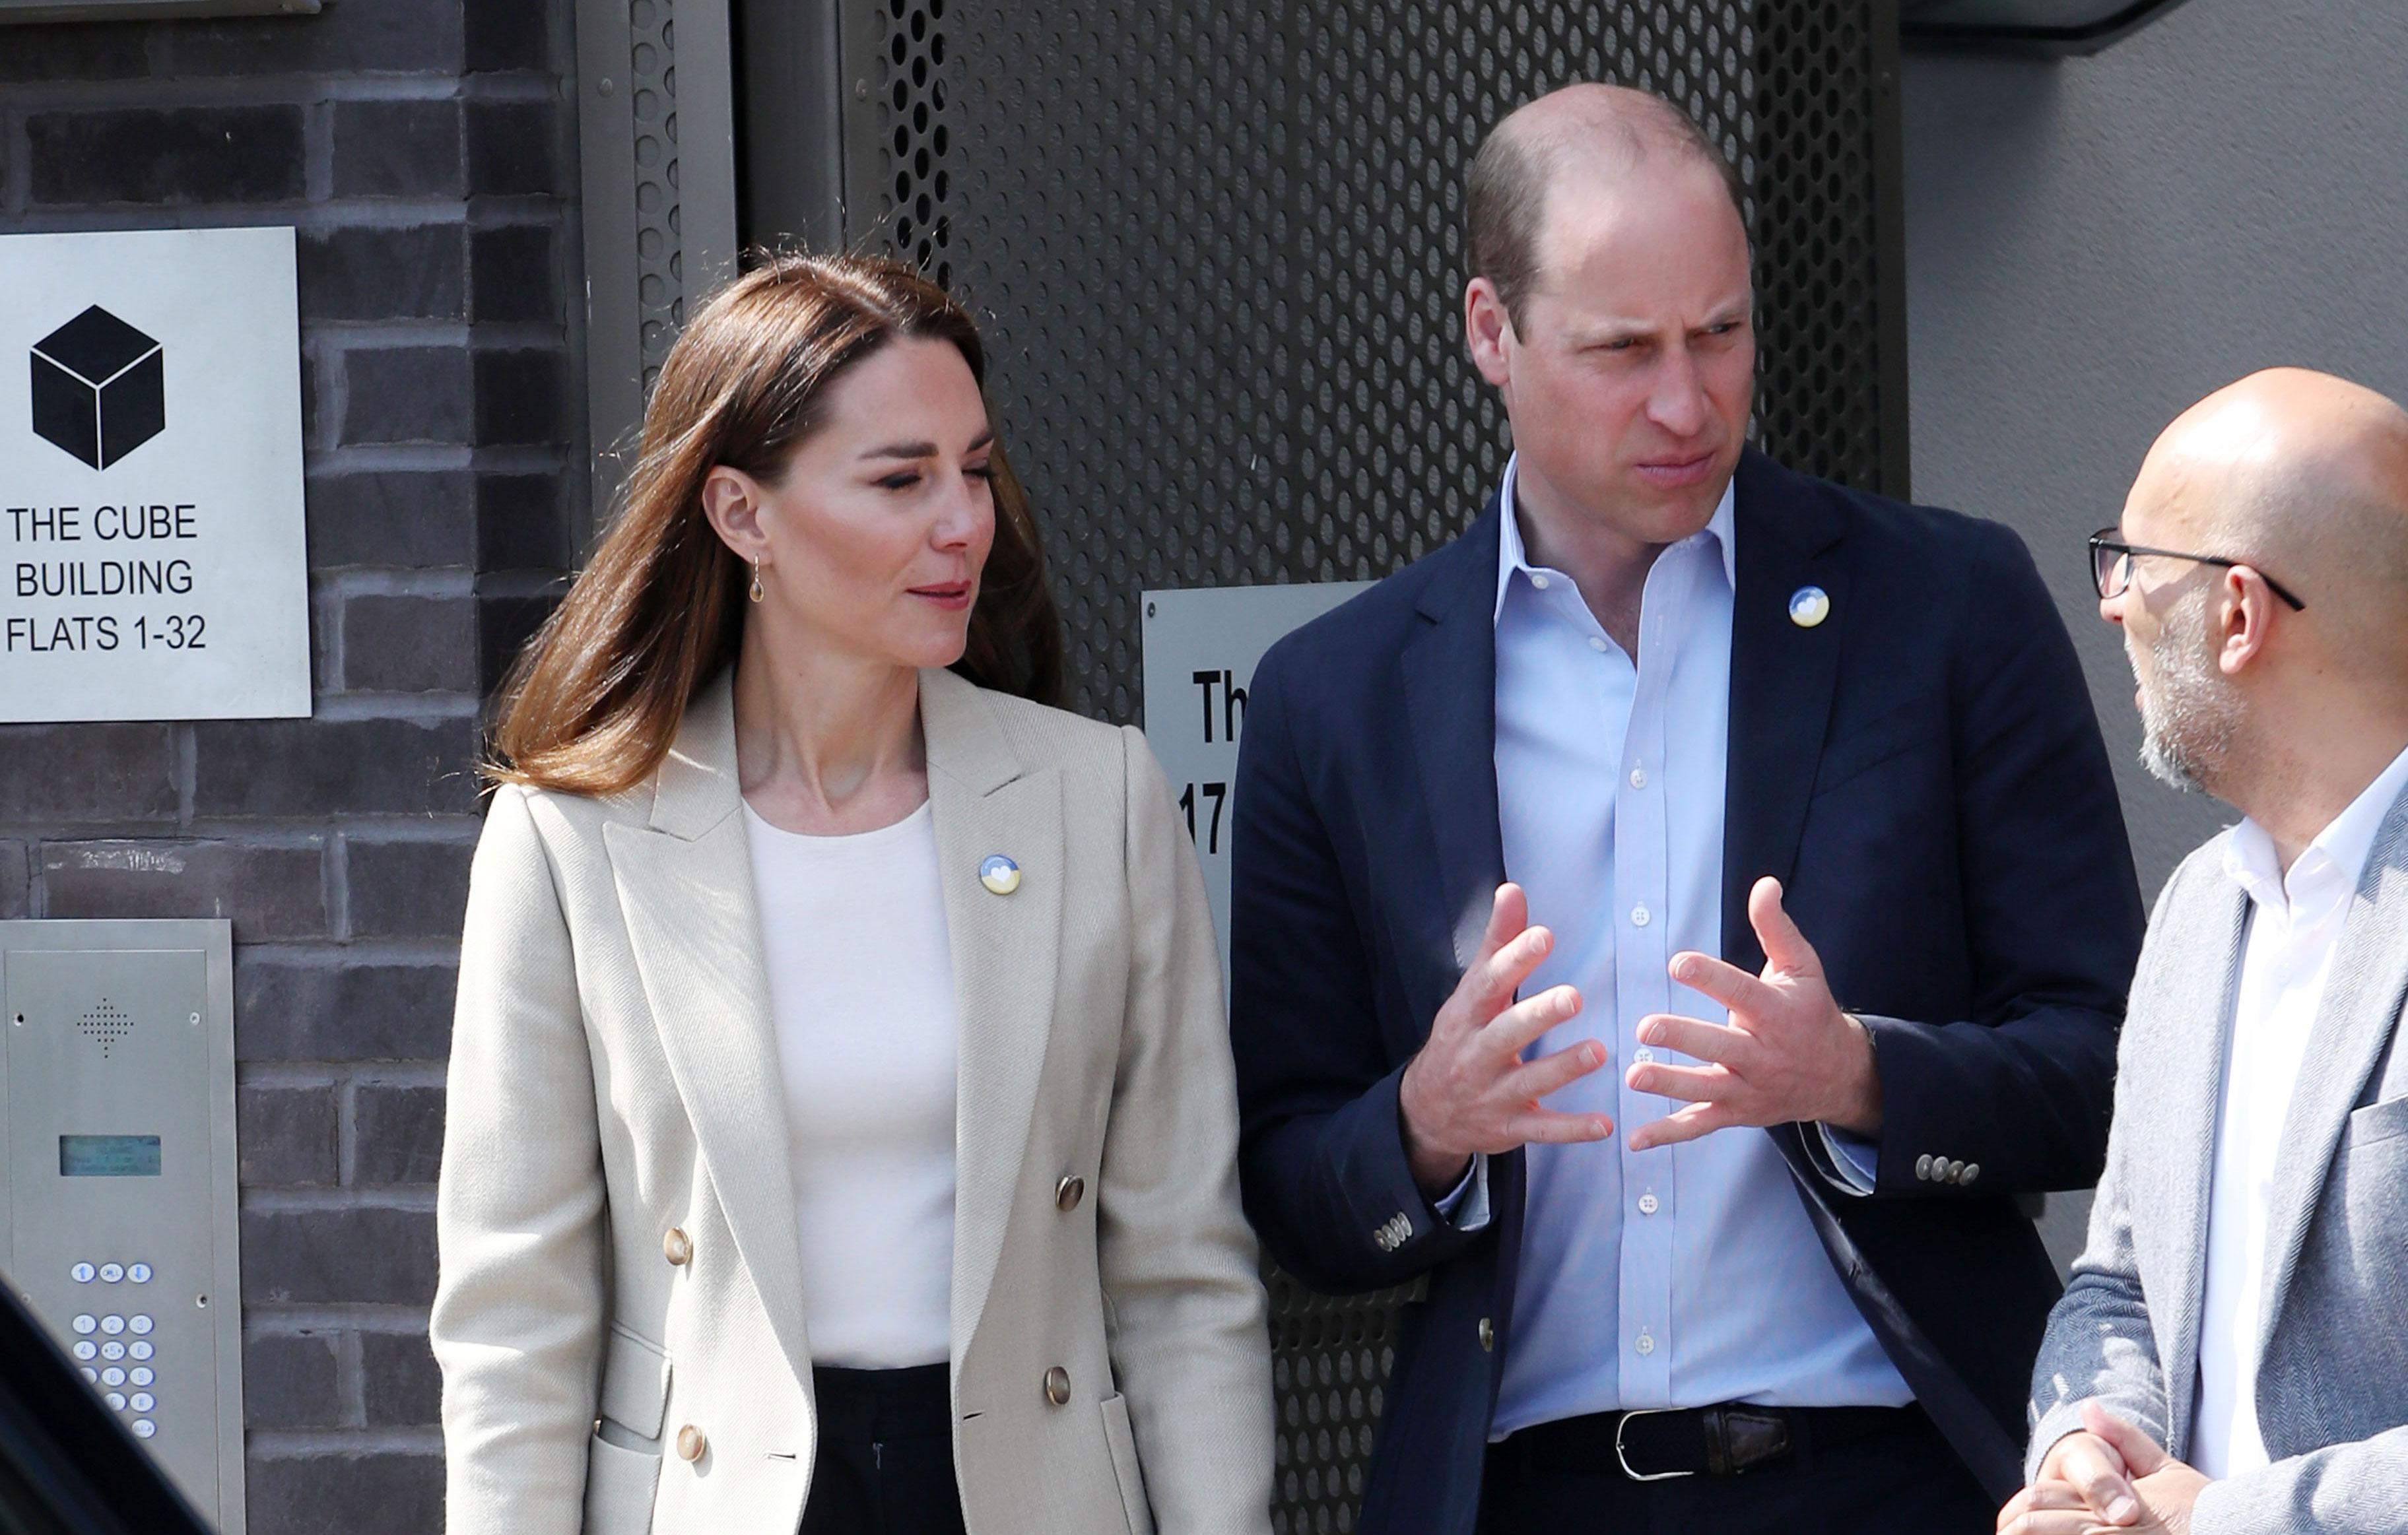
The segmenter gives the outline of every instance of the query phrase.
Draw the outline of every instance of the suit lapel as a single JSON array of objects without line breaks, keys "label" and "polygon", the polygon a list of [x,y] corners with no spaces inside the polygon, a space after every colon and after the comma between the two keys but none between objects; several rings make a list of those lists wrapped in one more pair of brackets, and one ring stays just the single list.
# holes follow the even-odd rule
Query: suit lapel
[{"label": "suit lapel", "polygon": [[[961,1358],[982,1316],[1019,1186],[1054,1015],[1065,896],[1066,851],[1061,776],[1054,769],[1028,770],[1009,748],[995,712],[969,683],[945,671],[922,672],[922,715],[927,741],[929,785],[959,1023],[955,1239],[951,1305],[955,1359]],[[980,882],[980,865],[997,853],[1019,865],[1021,884],[1007,897],[993,894]]]},{"label": "suit lapel", "polygon": [[[1794,868],[1811,794],[1831,712],[1842,638],[1852,621],[1846,574],[1839,548],[1842,528],[1823,495],[1752,450],[1743,454],[1737,477],[1734,510],[1736,573],[1732,630],[1722,905],[1724,958],[1753,972],[1765,957],[1746,915],[1747,895],[1756,880],[1770,873],[1787,882]],[[1788,616],[1791,595],[1807,585],[1819,586],[1829,597],[1828,616],[1817,626],[1801,628]]]},{"label": "suit lapel", "polygon": [[655,1026],[705,1166],[781,1346],[798,1377],[808,1379],[811,1354],[804,1331],[799,1248],[781,1082],[769,1008],[759,921],[737,782],[731,688],[724,676],[693,705],[671,755],[659,772],[650,825],[609,824],[605,837],[631,945]]},{"label": "suit lapel", "polygon": [[1406,642],[1401,664],[1426,811],[1438,857],[1440,920],[1451,939],[1455,973],[1444,978],[1445,989],[1415,998],[1418,1014],[1431,1017],[1478,949],[1497,886],[1505,880],[1495,763],[1496,585],[1499,548],[1499,506],[1493,499],[1488,510],[1463,537],[1434,558],[1453,561],[1426,587],[1417,611],[1422,621]]},{"label": "suit lapel", "polygon": [[2351,903],[2281,1133],[2268,1217],[2266,1300],[2258,1324],[2258,1351],[2261,1358],[2297,1268],[2344,1127],[2391,1035],[2408,982],[2408,796],[2401,796],[2386,815]]}]

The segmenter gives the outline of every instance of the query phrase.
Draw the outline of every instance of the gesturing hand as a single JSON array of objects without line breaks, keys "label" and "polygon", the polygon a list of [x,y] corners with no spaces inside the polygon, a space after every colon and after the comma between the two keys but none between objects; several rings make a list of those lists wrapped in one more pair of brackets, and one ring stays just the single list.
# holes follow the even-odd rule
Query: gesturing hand
[{"label": "gesturing hand", "polygon": [[1531,1141],[1567,1142],[1601,1140],[1612,1132],[1612,1119],[1599,1114],[1574,1114],[1541,1109],[1537,1100],[1602,1066],[1608,1056],[1604,1045],[1592,1040],[1526,1063],[1521,1053],[1553,1027],[1577,1014],[1582,1001],[1573,987],[1559,984],[1516,1003],[1513,994],[1553,948],[1549,930],[1528,925],[1526,898],[1518,885],[1499,886],[1480,950],[1434,1020],[1428,1038],[1399,1080],[1399,1105],[1409,1165],[1424,1192],[1435,1198],[1459,1180],[1473,1154],[1498,1155]]},{"label": "gesturing hand", "polygon": [[2211,1480],[2187,1464],[2172,1457],[2143,1431],[2089,1399],[2079,1410],[2086,1430],[2067,1435],[2044,1457],[2038,1480],[2001,1509],[1997,1523],[2000,1535],[2188,1535],[2197,1497]]},{"label": "gesturing hand", "polygon": [[1728,1026],[1667,1013],[1641,1018],[1637,1037],[1647,1045],[1671,1048],[1708,1064],[1694,1068],[1655,1063],[1630,1067],[1627,1081],[1634,1090],[1687,1100],[1687,1106],[1630,1133],[1627,1143],[1635,1151],[1683,1141],[1733,1126],[1761,1126],[1796,1121],[1820,1121],[1867,1137],[1877,1133],[1882,1116],[1868,1030],[1836,1005],[1814,951],[1783,909],[1781,883],[1767,876],[1751,890],[1747,912],[1768,959],[1759,977],[1696,951],[1675,954],[1669,968],[1673,979],[1720,1002],[1731,1011]]}]

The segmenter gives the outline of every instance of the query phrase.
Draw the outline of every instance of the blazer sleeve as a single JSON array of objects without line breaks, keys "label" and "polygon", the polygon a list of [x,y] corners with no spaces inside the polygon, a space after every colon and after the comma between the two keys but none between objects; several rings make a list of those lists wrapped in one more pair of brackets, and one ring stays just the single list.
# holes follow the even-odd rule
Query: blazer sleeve
[{"label": "blazer sleeve", "polygon": [[1242,1122],[1241,1168],[1248,1213],[1281,1265],[1325,1293],[1354,1293],[1407,1284],[1482,1237],[1441,1216],[1414,1182],[1403,1148],[1398,1093],[1403,1068],[1387,1057],[1375,1004],[1370,963],[1335,848],[1304,771],[1286,681],[1295,654],[1284,643],[1268,653],[1254,674],[1238,774],[1231,897],[1233,1019]]},{"label": "blazer sleeve", "polygon": [[567,925],[526,791],[511,785],[494,796],[473,864],[461,958],[437,1213],[440,1270],[429,1329],[441,1371],[449,1535],[576,1535],[581,1527],[589,1431],[595,1416],[604,1293],[601,1270],[604,1192],[593,1079]]},{"label": "blazer sleeve", "polygon": [[2025,1466],[2027,1482],[2036,1479],[2041,1462],[2059,1439],[2081,1428],[2078,1410],[2082,1400],[2096,1399],[2110,1412],[2143,1429],[2161,1445],[2172,1444],[2169,1392],[2138,1268],[2128,1180],[2118,1164],[2124,1157],[2111,1153],[2107,1170],[2095,1195],[2086,1248],[2073,1264],[2067,1289],[2052,1312],[2035,1365],[2029,1414],[2033,1427]]},{"label": "blazer sleeve", "polygon": [[2211,1484],[2200,1493],[2190,1523],[2191,1535],[2392,1535],[2408,1527],[2408,1426],[2356,1442],[2332,1445]]},{"label": "blazer sleeve", "polygon": [[[1998,524],[1973,524],[1976,545],[1966,584],[1967,628],[1951,669],[1962,916],[1979,1011],[1971,1020],[1914,1021],[1862,1015],[1872,1035],[1884,1104],[1876,1194],[1970,1198],[2090,1186],[2104,1164],[2117,1033],[2142,939],[2142,905],[2113,777],[2083,673],[2063,622],[2019,538]],[[1975,1184],[1918,1178],[1915,1166],[1926,1155],[1980,1166]]]},{"label": "blazer sleeve", "polygon": [[1132,915],[1132,948],[1123,1039],[1098,1177],[1098,1261],[1115,1375],[1127,1407],[1156,1527],[1167,1535],[1268,1535],[1274,1449],[1268,1339],[1257,1250],[1240,1208],[1236,1169],[1237,1109],[1213,928],[1197,861],[1164,776],[1140,732],[1125,727],[1126,874]]}]

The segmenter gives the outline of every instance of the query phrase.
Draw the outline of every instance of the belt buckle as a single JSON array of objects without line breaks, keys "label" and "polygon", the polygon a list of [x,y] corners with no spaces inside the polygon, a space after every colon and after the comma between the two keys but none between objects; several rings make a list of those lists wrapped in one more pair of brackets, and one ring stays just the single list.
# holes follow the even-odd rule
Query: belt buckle
[{"label": "belt buckle", "polygon": [[1614,1440],[1614,1449],[1620,1469],[1627,1477],[1637,1482],[1654,1482],[1689,1477],[1699,1473],[1688,1470],[1641,1473],[1629,1467],[1623,1433],[1631,1419],[1652,1415],[1660,1415],[1681,1412],[1685,1409],[1666,1408],[1659,1409],[1625,1410],[1617,1420]]}]

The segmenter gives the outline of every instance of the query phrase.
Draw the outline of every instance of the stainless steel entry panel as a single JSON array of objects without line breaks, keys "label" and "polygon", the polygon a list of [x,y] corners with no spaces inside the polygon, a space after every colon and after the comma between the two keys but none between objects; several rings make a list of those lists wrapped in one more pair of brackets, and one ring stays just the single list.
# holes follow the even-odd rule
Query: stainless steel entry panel
[{"label": "stainless steel entry panel", "polygon": [[187,1497],[230,1535],[245,1528],[230,925],[204,921],[0,922],[0,989],[5,989],[5,1138],[6,1276],[131,1432],[143,1442]]}]

